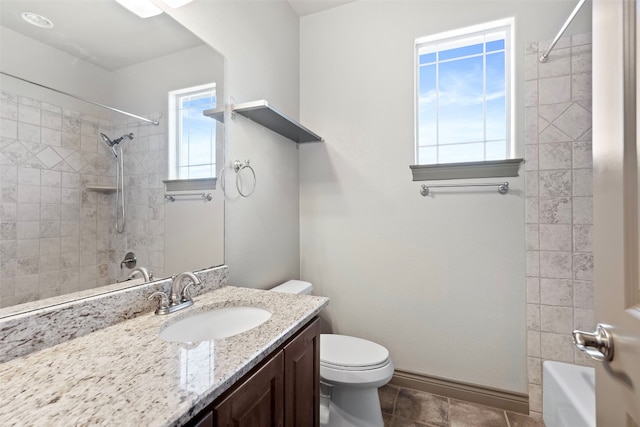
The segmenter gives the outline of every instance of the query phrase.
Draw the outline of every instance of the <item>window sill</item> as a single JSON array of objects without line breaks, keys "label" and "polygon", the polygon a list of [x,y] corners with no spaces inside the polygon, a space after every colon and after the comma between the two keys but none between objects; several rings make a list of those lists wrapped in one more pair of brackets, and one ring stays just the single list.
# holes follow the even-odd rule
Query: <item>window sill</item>
[{"label": "window sill", "polygon": [[517,159],[510,159],[490,161],[439,164],[423,165],[410,165],[414,181],[440,180],[457,179],[479,178],[518,177],[518,170],[523,159],[519,158]]},{"label": "window sill", "polygon": [[216,178],[202,178],[198,179],[186,179],[164,180],[162,181],[165,183],[166,191],[188,191],[207,190],[216,188]]}]

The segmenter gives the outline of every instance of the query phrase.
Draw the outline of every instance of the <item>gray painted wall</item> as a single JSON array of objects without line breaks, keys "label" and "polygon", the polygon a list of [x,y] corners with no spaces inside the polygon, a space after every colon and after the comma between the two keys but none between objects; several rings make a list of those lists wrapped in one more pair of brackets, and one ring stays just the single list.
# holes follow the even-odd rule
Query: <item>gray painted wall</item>
[{"label": "gray painted wall", "polygon": [[[527,393],[524,185],[524,167],[517,178],[509,179],[511,190],[505,197],[491,190],[434,191],[434,197],[424,198],[419,193],[420,183],[412,183],[409,166],[414,160],[414,38],[507,17],[515,16],[515,131],[516,157],[524,157],[524,46],[527,41],[552,39],[574,6],[573,2],[508,1],[488,2],[462,1],[360,1],[301,19],[301,120],[326,138],[326,143],[301,147],[301,277],[314,283],[318,293],[330,297],[332,302],[324,313],[333,331],[372,339],[388,347],[399,369],[519,392]],[[571,32],[586,32],[590,27],[590,10],[585,8],[571,28]]]},{"label": "gray painted wall", "polygon": [[[227,190],[225,209],[225,261],[230,267],[230,284],[251,287],[265,288],[299,276],[299,243],[298,150],[294,143],[242,117],[227,121],[225,128],[227,140],[225,158]],[[299,108],[299,42],[298,19],[286,2],[239,1],[235,2],[197,1],[178,9],[164,10],[224,55],[226,59],[225,85],[226,104],[266,99],[291,116],[297,117]],[[233,161],[249,159],[258,177],[254,194],[247,198],[240,197],[235,188],[235,174],[229,170]]]}]

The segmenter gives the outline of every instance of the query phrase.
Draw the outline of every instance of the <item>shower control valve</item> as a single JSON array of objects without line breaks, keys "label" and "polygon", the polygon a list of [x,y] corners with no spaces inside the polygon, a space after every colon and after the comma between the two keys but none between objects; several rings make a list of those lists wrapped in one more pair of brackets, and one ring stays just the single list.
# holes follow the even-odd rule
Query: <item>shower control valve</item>
[{"label": "shower control valve", "polygon": [[137,259],[134,253],[132,252],[128,252],[125,256],[125,258],[121,261],[120,266],[122,270],[124,265],[125,266],[130,269],[134,268],[135,267],[137,263]]}]

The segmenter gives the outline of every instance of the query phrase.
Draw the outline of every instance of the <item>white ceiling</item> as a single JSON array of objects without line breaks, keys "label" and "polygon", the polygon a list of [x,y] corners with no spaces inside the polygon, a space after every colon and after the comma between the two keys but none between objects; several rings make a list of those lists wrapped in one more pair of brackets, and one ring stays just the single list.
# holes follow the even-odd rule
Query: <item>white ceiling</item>
[{"label": "white ceiling", "polygon": [[[139,18],[112,0],[0,0],[0,25],[42,42],[108,70],[112,71],[154,58],[204,44],[201,40],[164,13],[144,20]],[[300,17],[346,4],[357,0],[288,0],[295,13]],[[54,23],[54,29],[42,29],[26,23],[20,18],[20,13],[25,11],[37,13],[46,17]]]},{"label": "white ceiling", "polygon": [[[166,14],[162,14],[142,20],[112,0],[0,0],[0,25],[52,46],[108,70],[115,70],[150,59],[204,44],[201,40],[183,27]],[[26,11],[37,13],[50,19],[55,24],[53,29],[43,29],[29,24],[20,18],[20,13]]]},{"label": "white ceiling", "polygon": [[295,13],[300,17],[319,12],[353,2],[358,0],[288,0]]}]

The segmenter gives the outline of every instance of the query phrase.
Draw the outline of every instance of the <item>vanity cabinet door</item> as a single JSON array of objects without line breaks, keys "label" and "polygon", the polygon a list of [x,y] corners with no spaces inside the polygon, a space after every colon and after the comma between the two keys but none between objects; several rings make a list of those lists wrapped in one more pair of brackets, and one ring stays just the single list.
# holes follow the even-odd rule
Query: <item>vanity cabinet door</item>
[{"label": "vanity cabinet door", "polygon": [[284,361],[283,352],[281,351],[223,400],[215,405],[213,409],[216,427],[282,427],[284,422],[284,386],[283,369]]},{"label": "vanity cabinet door", "polygon": [[209,410],[210,411],[203,415],[197,420],[193,420],[192,423],[195,422],[192,427],[212,427],[214,426],[213,421],[213,413]]},{"label": "vanity cabinet door", "polygon": [[320,354],[319,350],[320,340],[320,321],[316,318],[291,341],[284,348],[284,367],[285,391],[284,395],[285,413],[285,427],[319,427],[320,383],[319,371],[320,367]]}]

